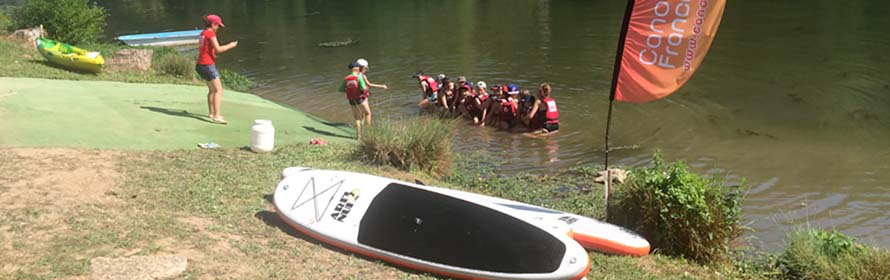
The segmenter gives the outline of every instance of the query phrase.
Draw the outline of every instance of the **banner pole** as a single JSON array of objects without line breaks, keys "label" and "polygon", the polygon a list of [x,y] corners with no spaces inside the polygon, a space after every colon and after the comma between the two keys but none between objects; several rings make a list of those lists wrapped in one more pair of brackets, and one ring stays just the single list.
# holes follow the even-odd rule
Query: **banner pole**
[{"label": "banner pole", "polygon": [[609,170],[609,135],[612,116],[612,111],[614,99],[610,99],[607,120],[605,135],[605,164],[606,176],[604,196],[605,203],[604,214],[604,220],[608,220],[609,199],[611,188],[611,173]]},{"label": "banner pole", "polygon": [[604,165],[606,173],[605,191],[604,196],[605,202],[604,219],[608,220],[609,197],[611,192],[611,173],[609,170],[608,155],[609,157],[609,137],[612,115],[612,109],[615,98],[625,44],[626,37],[635,2],[635,0],[628,0],[622,25],[617,47],[610,92],[609,101],[609,105],[605,135],[605,161]]}]

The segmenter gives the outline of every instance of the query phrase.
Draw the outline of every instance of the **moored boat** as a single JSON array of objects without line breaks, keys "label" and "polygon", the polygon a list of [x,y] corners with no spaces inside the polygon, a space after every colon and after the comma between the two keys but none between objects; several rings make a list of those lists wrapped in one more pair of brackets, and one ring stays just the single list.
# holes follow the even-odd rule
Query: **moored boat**
[{"label": "moored boat", "polygon": [[116,37],[116,39],[125,43],[131,46],[169,46],[182,45],[197,44],[202,30],[187,30],[185,31],[178,31],[154,33],[136,34],[127,35]]},{"label": "moored boat", "polygon": [[51,63],[70,70],[81,71],[96,73],[101,72],[104,63],[104,59],[99,52],[92,52],[67,44],[44,38],[37,38],[36,42],[36,46],[39,52]]}]

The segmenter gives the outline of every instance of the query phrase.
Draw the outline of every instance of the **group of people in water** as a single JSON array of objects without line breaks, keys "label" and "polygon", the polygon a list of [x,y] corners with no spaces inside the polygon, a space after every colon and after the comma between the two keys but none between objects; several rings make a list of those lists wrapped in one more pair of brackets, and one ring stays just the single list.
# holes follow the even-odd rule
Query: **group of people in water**
[{"label": "group of people in water", "polygon": [[522,132],[534,131],[540,134],[556,133],[559,129],[559,113],[555,99],[551,96],[552,88],[549,83],[543,83],[538,87],[536,95],[532,95],[528,89],[520,89],[516,84],[497,84],[489,86],[486,82],[482,81],[474,83],[460,75],[455,82],[444,74],[440,74],[435,78],[426,75],[421,71],[412,76],[418,81],[423,97],[418,106],[427,108],[434,107],[441,111],[443,115],[464,118],[473,121],[474,125],[485,126],[494,126],[504,130]]},{"label": "group of people in water", "polygon": [[[528,89],[521,89],[513,84],[497,84],[490,86],[482,81],[475,83],[469,81],[463,76],[459,76],[455,82],[443,73],[434,78],[420,71],[412,75],[417,81],[421,91],[422,98],[418,105],[424,109],[439,112],[440,116],[467,119],[479,126],[493,126],[507,131],[524,132],[531,136],[545,136],[559,131],[559,113],[556,102],[552,96],[552,88],[549,83],[543,83],[538,87],[536,95],[532,95]],[[387,85],[371,83],[367,75],[368,61],[360,58],[348,65],[353,72],[346,76],[340,87],[340,92],[345,92],[355,120],[355,125],[360,139],[362,126],[371,124],[371,111],[368,102],[371,87],[387,89]]]},{"label": "group of people in water", "polygon": [[[469,81],[463,76],[459,76],[455,82],[443,73],[434,78],[419,71],[412,77],[417,80],[423,99],[418,103],[421,108],[439,112],[442,117],[465,118],[480,126],[493,126],[507,131],[526,132],[532,136],[544,136],[557,132],[559,128],[559,114],[556,103],[551,95],[552,89],[549,83],[543,83],[538,87],[536,96],[531,95],[529,89],[521,89],[513,84],[498,84],[490,86],[482,81],[475,83]],[[199,41],[199,53],[195,71],[207,82],[209,118],[215,123],[227,124],[220,111],[222,88],[215,62],[217,53],[223,53],[237,46],[237,40],[221,46],[216,37],[217,29],[224,26],[220,17],[216,15],[206,15],[203,19],[206,27]],[[371,88],[388,89],[387,84],[373,84],[367,77],[369,65],[367,60],[359,58],[348,65],[352,72],[344,78],[339,91],[345,92],[354,117],[357,134],[360,140],[362,126],[371,124],[371,110],[368,101]]]}]

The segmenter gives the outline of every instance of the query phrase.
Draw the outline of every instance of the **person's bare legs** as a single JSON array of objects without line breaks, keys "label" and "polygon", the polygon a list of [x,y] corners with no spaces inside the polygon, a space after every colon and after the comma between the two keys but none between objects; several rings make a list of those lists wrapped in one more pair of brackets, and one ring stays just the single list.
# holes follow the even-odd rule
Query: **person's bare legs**
[{"label": "person's bare legs", "polygon": [[359,109],[359,105],[351,105],[351,109],[355,120],[355,124],[357,136],[357,138],[360,142],[361,138],[361,127],[363,120],[361,109]]},{"label": "person's bare legs", "polygon": [[209,114],[209,118],[212,120],[216,120],[216,113],[214,105],[215,93],[214,88],[213,81],[207,81],[208,92],[207,97],[207,101]]},{"label": "person's bare legs", "polygon": [[221,83],[221,81],[218,77],[210,82],[214,88],[214,94],[213,103],[215,115],[214,120],[221,123],[225,124],[228,122],[221,116],[221,98],[223,90]]},{"label": "person's bare legs", "polygon": [[365,102],[362,103],[360,108],[363,114],[364,125],[370,125],[371,121],[371,112],[369,102],[366,98]]}]

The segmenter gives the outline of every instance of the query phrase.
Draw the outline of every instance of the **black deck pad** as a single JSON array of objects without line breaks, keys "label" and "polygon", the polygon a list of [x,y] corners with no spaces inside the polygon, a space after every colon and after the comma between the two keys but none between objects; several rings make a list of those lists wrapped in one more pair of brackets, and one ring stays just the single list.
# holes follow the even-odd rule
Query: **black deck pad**
[{"label": "black deck pad", "polygon": [[567,247],[563,243],[550,234],[534,226],[508,215],[471,202],[416,188],[392,183],[374,198],[360,224],[358,242],[365,245],[427,261],[465,268],[506,273],[548,273],[557,270]]}]

